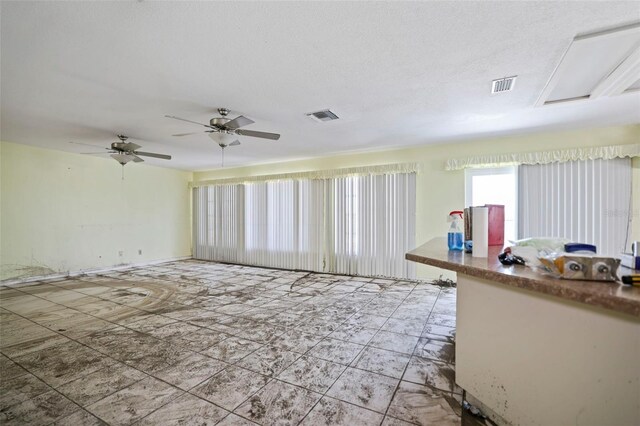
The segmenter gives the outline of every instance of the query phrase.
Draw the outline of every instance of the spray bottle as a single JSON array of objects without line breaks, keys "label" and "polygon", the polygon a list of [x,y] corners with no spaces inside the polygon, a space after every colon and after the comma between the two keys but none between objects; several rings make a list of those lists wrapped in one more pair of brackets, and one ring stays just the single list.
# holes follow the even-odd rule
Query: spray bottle
[{"label": "spray bottle", "polygon": [[449,250],[458,251],[463,250],[463,240],[462,217],[463,211],[453,211],[449,213],[449,215],[451,221],[451,225],[448,232],[448,246]]}]

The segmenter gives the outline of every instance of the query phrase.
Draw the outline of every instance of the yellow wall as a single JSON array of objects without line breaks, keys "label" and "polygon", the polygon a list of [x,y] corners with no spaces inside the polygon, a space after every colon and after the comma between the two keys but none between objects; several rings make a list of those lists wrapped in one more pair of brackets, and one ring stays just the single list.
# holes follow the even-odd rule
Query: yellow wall
[{"label": "yellow wall", "polygon": [[[640,125],[623,126],[573,131],[531,134],[509,137],[476,140],[451,144],[429,145],[411,148],[333,156],[322,158],[217,170],[194,173],[194,181],[220,178],[249,176],[308,171],[403,162],[420,162],[423,168],[417,179],[417,204],[416,243],[421,244],[434,237],[445,236],[448,228],[446,221],[448,212],[464,207],[464,171],[444,171],[445,161],[450,158],[503,153],[516,153],[569,148],[640,143]],[[637,214],[640,209],[640,161],[634,159],[634,215],[632,239],[640,241],[640,221]],[[434,268],[422,267],[417,274],[424,278],[437,278],[443,271]]]},{"label": "yellow wall", "polygon": [[[322,158],[192,173],[138,164],[127,165],[125,169],[125,181],[121,180],[121,167],[112,160],[66,153],[4,142],[0,143],[0,253],[1,279],[107,267],[130,263],[139,263],[190,255],[190,204],[187,184],[192,179],[201,180],[329,169],[403,162],[420,162],[423,168],[417,179],[417,210],[416,243],[421,244],[434,237],[445,236],[447,229],[447,212],[464,206],[464,171],[444,171],[445,159],[477,155],[489,155],[504,152],[524,152],[579,147],[640,143],[640,125],[633,125],[576,131],[532,134],[514,137],[497,138],[383,151],[340,155]],[[640,240],[640,158],[634,160],[632,240]],[[444,271],[421,266],[419,276],[425,278],[437,278]]]},{"label": "yellow wall", "polygon": [[140,164],[130,164],[125,167],[125,180],[121,179],[121,167],[112,159],[73,154],[4,142],[0,144],[0,213],[0,264],[1,268],[0,279],[4,279],[108,267],[131,263],[141,263],[190,255],[190,209],[188,183],[192,178],[192,173]]}]

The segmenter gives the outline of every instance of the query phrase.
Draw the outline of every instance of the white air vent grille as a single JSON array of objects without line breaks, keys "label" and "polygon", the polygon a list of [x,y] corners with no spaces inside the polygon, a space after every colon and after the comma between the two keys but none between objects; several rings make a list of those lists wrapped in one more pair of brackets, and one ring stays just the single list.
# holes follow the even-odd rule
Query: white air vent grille
[{"label": "white air vent grille", "polygon": [[337,120],[339,117],[334,113],[328,109],[323,110],[309,113],[306,114],[307,116],[315,121],[322,122]]},{"label": "white air vent grille", "polygon": [[513,90],[515,83],[516,75],[511,77],[507,77],[501,79],[493,80],[491,93],[493,94],[505,92]]}]

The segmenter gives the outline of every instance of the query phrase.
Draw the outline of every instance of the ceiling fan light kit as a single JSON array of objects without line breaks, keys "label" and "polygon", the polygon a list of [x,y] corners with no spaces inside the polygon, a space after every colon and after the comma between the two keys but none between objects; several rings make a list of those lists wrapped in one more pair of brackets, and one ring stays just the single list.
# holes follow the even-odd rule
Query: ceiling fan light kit
[{"label": "ceiling fan light kit", "polygon": [[228,146],[232,146],[239,145],[240,143],[233,134],[226,133],[222,132],[209,132],[209,137],[217,143],[223,149]]}]

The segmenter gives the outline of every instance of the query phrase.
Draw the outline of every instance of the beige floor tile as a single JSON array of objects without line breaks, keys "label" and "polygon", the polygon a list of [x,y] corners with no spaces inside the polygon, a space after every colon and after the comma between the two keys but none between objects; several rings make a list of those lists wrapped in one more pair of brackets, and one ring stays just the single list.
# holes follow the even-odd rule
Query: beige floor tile
[{"label": "beige floor tile", "polygon": [[81,408],[55,391],[52,390],[9,407],[0,409],[0,423],[4,426],[32,425],[47,424],[67,416]]},{"label": "beige floor tile", "polygon": [[307,356],[303,356],[276,377],[286,382],[294,384],[316,392],[325,393],[346,368],[346,366],[317,358]]},{"label": "beige floor tile", "polygon": [[194,394],[228,410],[232,411],[265,385],[270,381],[269,377],[238,367],[230,366],[215,375],[191,391]]},{"label": "beige floor tile", "polygon": [[140,381],[109,396],[85,408],[99,418],[112,425],[128,425],[142,418],[181,395],[183,392],[178,389],[156,379],[150,377]]},{"label": "beige floor tile", "polygon": [[351,364],[351,366],[368,371],[389,376],[400,379],[410,359],[409,355],[398,353],[372,347],[366,347]]},{"label": "beige floor tile", "polygon": [[67,383],[57,388],[57,390],[81,406],[85,407],[142,379],[148,377],[143,373],[128,366],[118,363],[112,365],[75,380]]},{"label": "beige floor tile", "polygon": [[326,395],[347,402],[384,414],[393,396],[394,391],[399,381],[389,377],[352,368],[348,368],[337,381],[329,390]]},{"label": "beige floor tile", "polygon": [[324,339],[308,352],[309,355],[326,360],[346,365],[349,365],[356,357],[364,347],[363,345],[332,339]]},{"label": "beige floor tile", "polygon": [[230,413],[221,408],[199,398],[189,394],[184,394],[141,420],[137,425],[144,426],[154,426],[158,425],[169,426],[195,425],[202,426],[214,425]]},{"label": "beige floor tile", "polygon": [[247,401],[235,410],[235,413],[263,425],[271,425],[290,424],[294,425],[301,421],[323,395],[311,391],[276,380],[267,384],[264,388],[254,395]]},{"label": "beige floor tile", "polygon": [[154,373],[154,376],[184,390],[188,390],[199,384],[230,365],[222,361],[198,354],[193,354],[164,369]]},{"label": "beige floor tile", "polygon": [[379,426],[383,418],[382,414],[369,410],[331,398],[324,396],[302,422],[300,426]]},{"label": "beige floor tile", "polygon": [[57,387],[63,384],[88,375],[114,363],[112,359],[106,357],[98,352],[81,345],[75,342],[72,341],[18,357],[15,359],[17,363],[53,387]]},{"label": "beige floor tile", "polygon": [[74,413],[55,422],[50,426],[107,426],[107,423],[104,422],[88,412],[83,410],[81,410]]},{"label": "beige floor tile", "polygon": [[452,405],[459,405],[450,393],[443,392],[432,389],[428,387],[402,381],[388,409],[388,415],[421,425],[460,425],[460,418],[453,410]]},{"label": "beige floor tile", "polygon": [[370,340],[369,345],[377,348],[404,353],[410,355],[412,354],[419,339],[419,337],[383,331],[380,331]]},{"label": "beige floor tile", "polygon": [[217,426],[255,426],[257,423],[252,422],[237,415],[233,414],[230,414],[222,420]]},{"label": "beige floor tile", "polygon": [[237,363],[236,365],[262,374],[268,376],[273,377],[279,374],[288,367],[298,358],[302,355],[271,346],[263,346]]},{"label": "beige floor tile", "polygon": [[423,385],[427,385],[445,391],[452,392],[455,388],[455,373],[454,366],[446,363],[416,356],[412,356],[402,380]]},{"label": "beige floor tile", "polygon": [[262,344],[237,337],[230,337],[217,344],[212,346],[203,352],[203,354],[230,363],[234,363],[239,361],[262,346]]},{"label": "beige floor tile", "polygon": [[0,382],[0,408],[8,407],[25,401],[52,390],[50,386],[47,385],[39,379],[31,374],[27,373],[22,375],[8,379],[3,378]]}]

